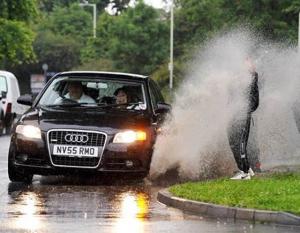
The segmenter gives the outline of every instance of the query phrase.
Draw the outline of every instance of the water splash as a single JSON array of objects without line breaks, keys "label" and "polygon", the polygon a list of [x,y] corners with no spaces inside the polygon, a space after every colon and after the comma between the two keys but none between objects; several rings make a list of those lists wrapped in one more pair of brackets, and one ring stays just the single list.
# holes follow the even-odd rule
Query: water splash
[{"label": "water splash", "polygon": [[249,147],[255,143],[260,152],[260,158],[263,170],[276,166],[300,163],[299,146],[300,138],[294,118],[292,108],[300,94],[300,75],[299,56],[294,48],[283,48],[266,42],[256,35],[246,30],[236,30],[231,32],[220,35],[206,44],[195,58],[190,67],[190,71],[176,94],[172,114],[163,126],[162,134],[158,136],[150,170],[150,178],[154,179],[172,169],[177,169],[180,177],[184,179],[195,179],[213,177],[230,174],[236,169],[233,157],[228,144],[227,129],[232,117],[243,114],[241,110],[246,106],[246,91],[251,81],[249,67],[244,63],[250,56],[259,75],[260,95],[260,106],[253,115],[255,124],[251,128],[249,143]]}]

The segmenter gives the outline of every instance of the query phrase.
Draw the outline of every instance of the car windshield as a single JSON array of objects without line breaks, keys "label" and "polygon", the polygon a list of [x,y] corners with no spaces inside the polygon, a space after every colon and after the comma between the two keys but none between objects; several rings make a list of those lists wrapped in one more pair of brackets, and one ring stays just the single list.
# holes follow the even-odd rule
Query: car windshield
[{"label": "car windshield", "polygon": [[58,78],[52,82],[43,95],[38,103],[40,106],[55,107],[76,107],[76,106],[105,108],[106,107],[125,109],[145,110],[147,107],[145,96],[144,88],[142,83],[137,81],[122,81],[114,79],[89,77],[67,77],[63,76]]}]

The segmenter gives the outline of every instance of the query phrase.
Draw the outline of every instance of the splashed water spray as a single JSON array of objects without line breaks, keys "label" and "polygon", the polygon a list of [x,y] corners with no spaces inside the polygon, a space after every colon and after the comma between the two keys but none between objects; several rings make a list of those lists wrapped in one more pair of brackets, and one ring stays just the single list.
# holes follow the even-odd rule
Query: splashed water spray
[{"label": "splashed water spray", "polygon": [[295,48],[283,48],[264,42],[252,33],[238,30],[224,34],[207,43],[195,59],[184,82],[176,93],[172,114],[163,126],[162,134],[158,136],[152,160],[150,171],[150,178],[154,179],[165,174],[168,170],[176,169],[182,179],[194,179],[214,177],[227,174],[231,174],[236,167],[228,142],[227,131],[230,122],[234,116],[241,115],[241,111],[246,105],[246,98],[245,93],[251,82],[249,67],[245,63],[249,55],[254,62],[259,75],[260,97],[260,106],[253,115],[254,123],[251,127],[249,145],[255,140],[260,153],[260,160],[262,164],[262,169],[267,169],[281,165],[300,164],[300,136],[296,126],[293,109],[297,111],[297,104],[296,100],[300,98],[300,60]]}]

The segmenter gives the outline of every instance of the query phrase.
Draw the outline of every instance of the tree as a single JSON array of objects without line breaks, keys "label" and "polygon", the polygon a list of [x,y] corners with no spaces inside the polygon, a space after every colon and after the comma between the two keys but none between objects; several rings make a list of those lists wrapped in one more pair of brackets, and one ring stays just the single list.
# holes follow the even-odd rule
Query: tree
[{"label": "tree", "polygon": [[267,39],[277,41],[282,41],[295,44],[297,41],[298,14],[300,10],[300,0],[284,0],[280,1],[276,0],[191,0],[176,0],[174,37],[174,48],[175,62],[184,63],[188,61],[195,50],[207,40],[214,36],[218,31],[226,31],[236,27],[245,26],[264,35]]},{"label": "tree", "polygon": [[0,19],[0,67],[5,68],[12,64],[20,64],[33,61],[34,59],[34,54],[32,49],[33,37],[34,39],[33,32],[27,28],[25,24],[21,22],[8,20],[4,19]]},{"label": "tree", "polygon": [[39,7],[42,12],[50,14],[48,13],[51,13],[55,8],[56,7],[60,7],[58,8],[65,7],[69,7],[73,4],[77,4],[80,2],[77,0],[39,0]]},{"label": "tree", "polygon": [[223,9],[221,8],[223,0],[178,0],[177,4],[178,6],[175,10],[175,20],[174,37],[175,49],[174,53],[175,57],[179,57],[184,55],[185,53],[189,53],[194,46],[201,44],[205,40],[211,36],[214,32],[221,28],[223,21],[222,15]]},{"label": "tree", "polygon": [[298,16],[300,9],[300,2],[297,0],[285,0],[281,1],[275,0],[258,0],[254,1],[248,0],[241,1],[235,0],[223,0],[222,6],[225,10],[224,15],[224,21],[231,25],[235,25],[243,23],[247,23],[257,30],[261,32],[267,38],[273,40],[279,40],[283,41],[296,42],[297,38]]},{"label": "tree", "polygon": [[75,39],[70,36],[64,36],[55,34],[50,31],[45,31],[39,33],[34,44],[35,52],[37,55],[39,63],[37,67],[41,67],[41,64],[46,63],[48,64],[50,70],[58,72],[59,71],[63,71],[72,69],[74,67],[79,65],[80,61],[80,49],[79,42]]},{"label": "tree", "polygon": [[[90,0],[89,3],[96,4],[98,13],[102,13],[106,7],[110,7],[116,11],[116,13],[120,13],[121,12],[127,8],[130,1],[131,0]],[[78,4],[83,1],[77,0],[39,0],[39,5],[41,10],[44,12],[50,13],[50,12],[54,11],[55,7],[65,7],[69,8],[72,5],[78,5]]]},{"label": "tree", "polygon": [[116,17],[122,17],[120,16],[113,16],[107,13],[103,13],[99,18],[99,19],[97,23],[97,37],[96,39],[92,38],[88,38],[86,46],[82,49],[81,58],[82,62],[85,63],[90,61],[91,60],[99,59],[100,58],[109,59],[109,53],[111,41],[112,35],[113,37],[112,28],[115,23]]},{"label": "tree", "polygon": [[56,6],[52,12],[49,15],[45,17],[44,22],[40,26],[38,30],[41,31],[45,30],[49,30],[58,35],[69,36],[79,39],[83,43],[87,38],[92,36],[92,15],[87,12],[78,5],[72,5],[69,7],[60,7]]},{"label": "tree", "polygon": [[127,9],[128,6],[130,2],[130,0],[114,0],[110,1],[111,6],[114,11],[115,9],[116,15],[117,15],[126,9]]},{"label": "tree", "polygon": [[218,31],[225,30],[242,25],[247,25],[252,29],[257,30],[267,38],[273,40],[287,41],[295,43],[297,39],[298,13],[300,10],[300,2],[297,0],[283,0],[281,1],[275,0],[191,0],[177,0],[177,7],[175,11],[175,55],[178,57],[188,54],[195,45],[199,45],[205,40],[210,38]]},{"label": "tree", "polygon": [[34,38],[34,34],[32,30],[28,28],[25,23],[29,23],[37,15],[36,0],[26,0],[22,1],[14,0],[2,0],[0,3],[0,68],[4,69],[12,65],[31,61],[34,59],[34,55],[32,45]]},{"label": "tree", "polygon": [[149,74],[155,70],[158,66],[166,60],[168,53],[168,42],[169,34],[168,25],[164,20],[160,18],[158,11],[151,7],[140,2],[133,8],[129,8],[119,16],[112,16],[107,14],[101,17],[97,31],[99,36],[96,43],[95,41],[96,48],[99,52],[98,56],[103,56],[113,61],[114,68],[121,71]]},{"label": "tree", "polygon": [[0,18],[5,18],[3,19],[11,20],[29,22],[35,17],[37,16],[37,5],[36,0],[21,0],[23,1],[17,0],[1,0],[0,3]]},{"label": "tree", "polygon": [[99,59],[88,60],[90,61],[82,64],[77,67],[73,67],[72,70],[82,70],[97,71],[102,70],[109,71],[113,70],[113,63],[111,60],[103,58],[97,58]]}]

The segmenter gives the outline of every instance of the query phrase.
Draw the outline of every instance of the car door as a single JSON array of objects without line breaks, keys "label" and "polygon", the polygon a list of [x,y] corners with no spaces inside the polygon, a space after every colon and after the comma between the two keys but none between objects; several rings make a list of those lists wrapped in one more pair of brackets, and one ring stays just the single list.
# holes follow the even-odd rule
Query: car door
[{"label": "car door", "polygon": [[0,99],[1,97],[0,103],[0,107],[3,113],[3,115],[5,114],[5,110],[6,104],[5,106],[6,101],[7,89],[7,81],[5,76],[0,75]]},{"label": "car door", "polygon": [[150,97],[153,110],[154,117],[155,121],[156,127],[159,128],[163,122],[165,118],[167,111],[163,113],[159,111],[160,106],[163,104],[167,106],[168,106],[165,102],[165,101],[159,89],[157,84],[152,80],[150,78],[149,85]]},{"label": "car door", "polygon": [[2,133],[4,126],[4,121],[6,105],[6,101],[7,87],[7,81],[5,76],[4,75],[0,75],[0,135],[2,135]]}]

